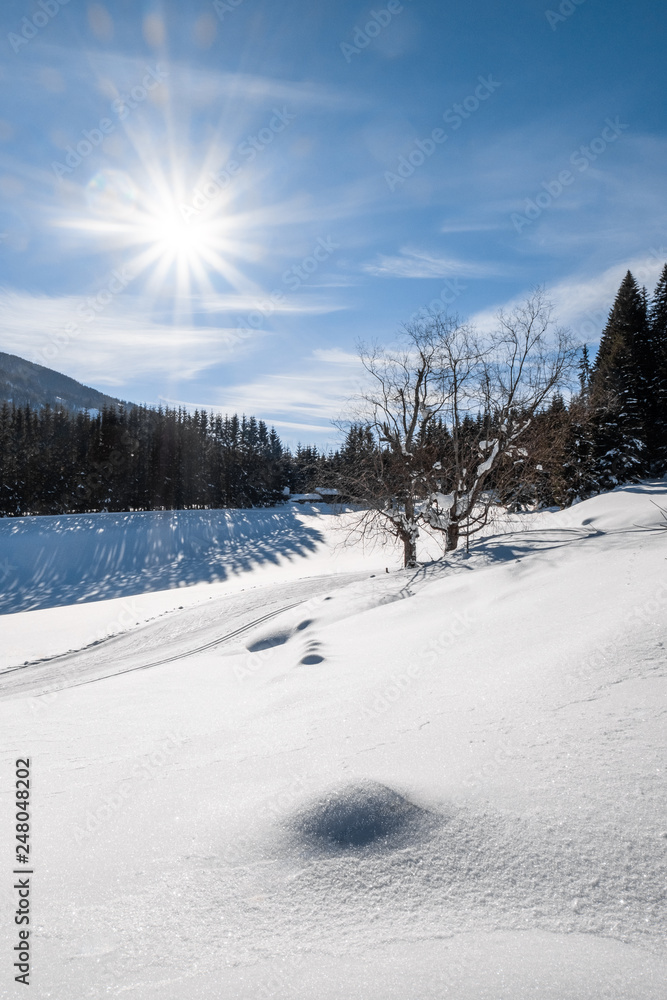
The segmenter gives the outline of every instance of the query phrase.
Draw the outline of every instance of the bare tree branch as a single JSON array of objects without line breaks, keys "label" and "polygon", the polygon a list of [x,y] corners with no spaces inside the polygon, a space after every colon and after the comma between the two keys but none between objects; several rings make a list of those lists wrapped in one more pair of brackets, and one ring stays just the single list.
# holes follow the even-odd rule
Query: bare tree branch
[{"label": "bare tree branch", "polygon": [[368,455],[351,476],[345,491],[364,507],[360,517],[364,532],[381,528],[402,540],[406,567],[416,565],[417,540],[420,527],[445,536],[445,552],[456,548],[463,528],[467,537],[487,524],[490,509],[503,493],[502,479],[524,461],[519,443],[539,411],[570,379],[576,360],[576,349],[567,331],[554,327],[551,305],[540,288],[508,313],[500,311],[496,331],[481,337],[471,326],[440,313],[427,313],[401,329],[401,348],[392,351],[375,344],[358,346],[362,364],[369,376],[367,385],[355,398],[354,419],[369,430],[376,445],[371,461]]}]

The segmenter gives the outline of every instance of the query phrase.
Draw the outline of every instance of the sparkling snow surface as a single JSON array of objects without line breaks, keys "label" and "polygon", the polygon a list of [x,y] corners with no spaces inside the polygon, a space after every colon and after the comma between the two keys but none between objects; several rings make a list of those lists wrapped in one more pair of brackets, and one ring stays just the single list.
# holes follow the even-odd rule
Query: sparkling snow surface
[{"label": "sparkling snow surface", "polygon": [[[277,556],[267,564],[255,511],[246,515],[255,558],[202,544],[198,559],[186,545],[183,577],[154,560],[151,579],[194,586],[150,593],[137,556],[122,583],[109,561],[99,573],[91,556],[87,585],[112,599],[60,607],[53,568],[42,573],[43,608],[0,618],[7,644],[0,676],[4,817],[11,817],[10,781],[16,756],[31,756],[35,856],[33,998],[184,1000],[258,998],[350,1000],[666,1000],[665,897],[667,818],[665,803],[667,536],[652,500],[667,507],[665,482],[618,490],[563,511],[524,518],[514,533],[491,536],[442,563],[399,572],[395,552],[338,550],[337,518],[308,507],[280,515],[291,519],[289,550],[281,549],[278,530],[268,545]],[[43,518],[21,527],[26,546],[59,572],[75,602],[87,599],[62,543],[32,537]],[[19,996],[10,968],[14,900],[7,874],[4,881],[0,991]],[[15,544],[11,598],[25,608],[35,570]],[[124,519],[125,553],[145,546],[146,516]],[[95,548],[99,523],[79,528],[72,561]],[[184,518],[199,537],[211,535],[212,513]],[[110,632],[116,636],[78,653],[11,667],[79,648]],[[12,858],[10,818],[2,821],[2,857]],[[133,613],[121,623],[118,608],[130,599]],[[303,528],[313,545],[297,542]]]}]

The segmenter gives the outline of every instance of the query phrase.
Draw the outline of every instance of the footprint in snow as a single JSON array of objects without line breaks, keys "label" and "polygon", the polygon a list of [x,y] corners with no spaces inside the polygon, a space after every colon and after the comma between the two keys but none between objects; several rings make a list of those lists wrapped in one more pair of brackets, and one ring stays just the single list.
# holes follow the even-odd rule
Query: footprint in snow
[{"label": "footprint in snow", "polygon": [[306,648],[308,651],[299,662],[305,665],[312,665],[324,662],[324,657],[315,651],[320,648],[321,644],[316,641],[311,641]]}]

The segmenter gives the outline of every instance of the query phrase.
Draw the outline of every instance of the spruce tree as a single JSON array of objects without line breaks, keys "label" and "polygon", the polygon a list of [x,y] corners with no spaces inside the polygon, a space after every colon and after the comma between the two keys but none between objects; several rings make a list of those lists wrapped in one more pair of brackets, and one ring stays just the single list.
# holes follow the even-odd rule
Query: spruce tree
[{"label": "spruce tree", "polygon": [[600,489],[608,489],[646,473],[648,465],[646,441],[647,404],[648,388],[646,384],[646,357],[648,349],[648,322],[645,299],[632,274],[628,271],[621,285],[602,337],[590,383],[590,400],[593,411],[594,457]]},{"label": "spruce tree", "polygon": [[649,385],[651,397],[650,423],[648,436],[650,456],[653,470],[661,474],[667,470],[667,263],[656,286],[649,315],[650,361],[651,368]]},{"label": "spruce tree", "polygon": [[588,349],[585,343],[582,349],[582,356],[579,363],[579,378],[582,396],[586,397],[589,391],[592,372]]},{"label": "spruce tree", "polygon": [[569,504],[586,498],[601,491],[603,487],[600,481],[595,455],[596,450],[594,412],[586,396],[583,393],[571,400],[568,410],[568,420],[564,445],[563,477],[565,502]]}]

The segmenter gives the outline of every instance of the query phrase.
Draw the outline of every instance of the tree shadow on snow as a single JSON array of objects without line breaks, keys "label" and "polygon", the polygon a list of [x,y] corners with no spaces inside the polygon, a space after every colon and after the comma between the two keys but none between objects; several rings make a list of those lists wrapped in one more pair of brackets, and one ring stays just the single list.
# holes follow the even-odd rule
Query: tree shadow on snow
[{"label": "tree shadow on snow", "polygon": [[306,557],[324,540],[320,531],[301,522],[292,508],[242,510],[173,511],[51,516],[0,520],[0,612],[4,614],[109,599],[203,583],[219,582],[262,565]]}]

